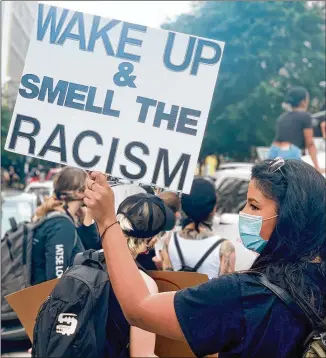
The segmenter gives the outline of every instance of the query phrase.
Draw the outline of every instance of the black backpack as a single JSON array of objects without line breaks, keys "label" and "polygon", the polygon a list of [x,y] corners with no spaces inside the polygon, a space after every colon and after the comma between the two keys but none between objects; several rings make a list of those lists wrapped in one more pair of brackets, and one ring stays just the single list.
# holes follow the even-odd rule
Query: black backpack
[{"label": "black backpack", "polygon": [[[66,214],[55,211],[53,211],[35,222],[24,222],[17,225],[14,220],[11,220],[12,229],[7,232],[1,241],[1,320],[10,320],[17,319],[17,315],[12,309],[4,297],[10,294],[28,287],[31,285],[31,276],[32,250],[33,240],[36,230],[47,221],[60,216],[64,217],[72,222],[71,218]],[[76,233],[75,242],[77,242],[77,231]]]},{"label": "black backpack", "polygon": [[309,322],[309,324],[312,328],[311,332],[306,339],[303,345],[303,358],[322,358],[326,357],[326,319],[322,319],[315,313],[315,322],[312,321],[310,317],[307,316],[305,312],[295,300],[284,290],[278,286],[271,283],[265,275],[260,273],[252,272],[255,276],[258,282],[269,289],[283,301],[286,305],[295,315],[300,317]]},{"label": "black backpack", "polygon": [[[100,358],[104,356],[104,352],[114,352],[114,356],[124,357],[129,356],[129,325],[124,330],[128,329],[127,333],[122,331],[121,327],[110,319],[109,325],[108,322],[109,302],[110,294],[114,294],[110,284],[106,268],[103,250],[88,250],[75,256],[73,266],[67,269],[48,298],[41,307],[37,316],[34,328],[32,352],[32,357],[67,357]],[[109,333],[111,338],[109,341],[110,347],[107,347],[107,327],[115,327]],[[118,314],[123,315],[121,309]]]},{"label": "black backpack", "polygon": [[197,271],[208,257],[215,249],[218,246],[223,242],[227,240],[225,239],[221,239],[215,242],[205,253],[202,257],[193,268],[185,264],[185,262],[178,239],[176,231],[173,236],[179,258],[181,262],[181,269],[178,271],[189,272],[197,272]]}]

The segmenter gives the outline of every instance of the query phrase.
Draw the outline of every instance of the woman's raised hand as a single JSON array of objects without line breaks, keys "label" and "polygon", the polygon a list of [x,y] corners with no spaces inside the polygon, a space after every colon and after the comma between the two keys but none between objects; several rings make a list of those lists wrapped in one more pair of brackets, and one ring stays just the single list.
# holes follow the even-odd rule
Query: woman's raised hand
[{"label": "woman's raised hand", "polygon": [[87,207],[90,208],[94,219],[97,223],[100,235],[103,233],[104,229],[116,221],[115,208],[115,201],[114,194],[112,190],[107,181],[107,176],[99,172],[92,172],[86,180],[86,185],[84,202]]}]

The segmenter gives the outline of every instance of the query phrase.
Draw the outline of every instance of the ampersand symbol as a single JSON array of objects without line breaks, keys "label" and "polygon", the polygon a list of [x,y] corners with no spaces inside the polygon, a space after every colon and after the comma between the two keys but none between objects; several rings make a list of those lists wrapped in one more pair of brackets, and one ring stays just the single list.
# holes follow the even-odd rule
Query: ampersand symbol
[{"label": "ampersand symbol", "polygon": [[118,66],[119,72],[118,72],[114,75],[113,80],[116,85],[121,87],[125,87],[127,86],[131,88],[136,88],[136,86],[134,82],[137,76],[131,75],[134,69],[134,65],[128,62],[123,62]]}]

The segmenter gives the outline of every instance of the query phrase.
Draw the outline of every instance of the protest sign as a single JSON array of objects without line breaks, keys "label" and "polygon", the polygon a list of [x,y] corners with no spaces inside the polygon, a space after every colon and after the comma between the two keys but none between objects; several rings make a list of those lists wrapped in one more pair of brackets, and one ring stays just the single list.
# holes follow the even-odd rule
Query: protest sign
[{"label": "protest sign", "polygon": [[32,34],[15,108],[5,146],[6,150],[54,162],[78,167],[89,170],[98,170],[115,176],[189,193],[193,178],[224,48],[223,42],[153,28],[60,8],[39,4],[37,20]]}]

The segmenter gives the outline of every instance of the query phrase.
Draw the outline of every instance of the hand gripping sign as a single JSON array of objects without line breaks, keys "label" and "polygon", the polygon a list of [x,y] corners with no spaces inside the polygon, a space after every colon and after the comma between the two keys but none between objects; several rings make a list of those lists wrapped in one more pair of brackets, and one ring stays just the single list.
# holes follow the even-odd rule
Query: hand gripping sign
[{"label": "hand gripping sign", "polygon": [[15,107],[6,143],[6,150],[54,162],[108,173],[114,176],[184,192],[190,191],[223,52],[224,43],[188,35],[162,30],[45,5],[39,4],[37,20],[32,35]]}]

